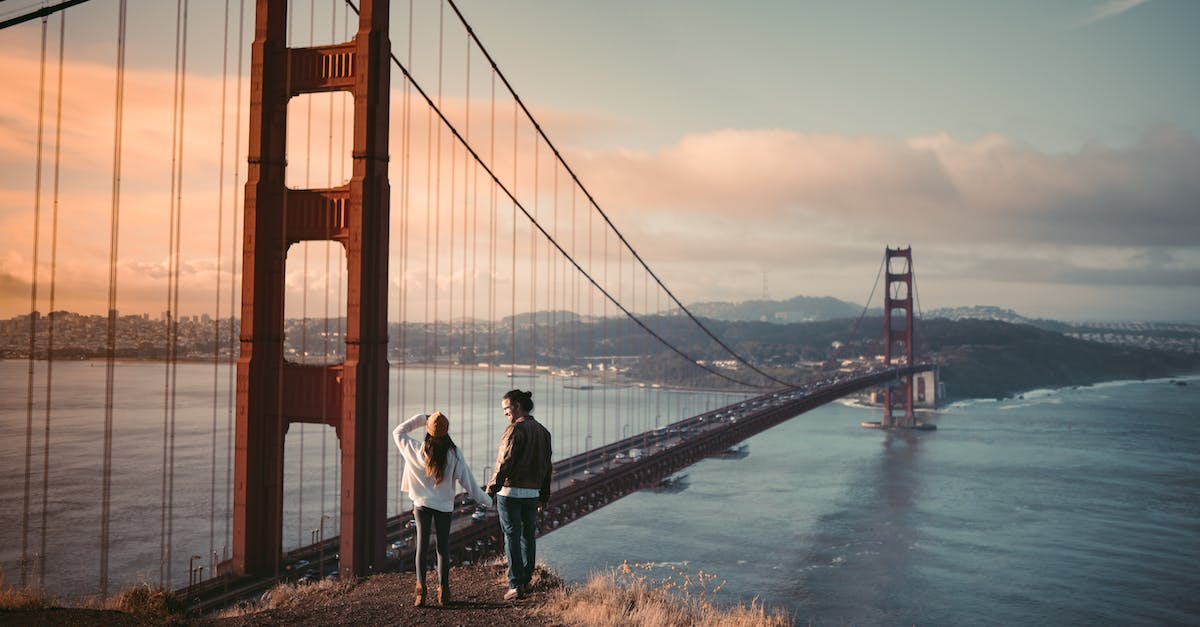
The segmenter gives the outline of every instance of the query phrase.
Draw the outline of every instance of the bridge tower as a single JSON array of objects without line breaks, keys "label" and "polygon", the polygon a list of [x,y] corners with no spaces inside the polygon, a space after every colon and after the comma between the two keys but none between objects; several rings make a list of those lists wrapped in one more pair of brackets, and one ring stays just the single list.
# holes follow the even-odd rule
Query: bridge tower
[{"label": "bridge tower", "polygon": [[[914,365],[913,332],[912,262],[911,247],[906,248],[886,249],[885,262],[886,284],[884,308],[884,366],[894,366],[897,344],[901,345],[903,365],[909,366]],[[884,394],[884,406],[883,427],[912,428],[916,425],[913,410],[913,383],[911,374],[900,377],[898,384],[886,387]],[[894,407],[903,402],[904,415],[899,417],[893,415]],[[903,311],[903,327],[897,328],[897,312]],[[898,391],[901,399],[893,398]]]},{"label": "bridge tower", "polygon": [[[287,0],[258,0],[252,58],[248,161],[245,207],[240,355],[237,366],[236,425],[232,570],[240,574],[269,574],[278,569],[282,550],[283,440],[291,422],[323,423],[336,428],[341,458],[340,568],[342,577],[363,576],[383,563],[385,538],[387,442],[387,274],[389,218],[388,154],[390,59],[389,0],[361,0],[357,33],[350,42],[309,48],[287,48]],[[344,246],[347,266],[345,361],[336,365],[301,365],[284,361],[284,279],[288,247],[302,241],[336,241]],[[346,90],[353,98],[352,176],[348,184],[330,189],[288,189],[285,184],[288,101],[299,94]]]}]

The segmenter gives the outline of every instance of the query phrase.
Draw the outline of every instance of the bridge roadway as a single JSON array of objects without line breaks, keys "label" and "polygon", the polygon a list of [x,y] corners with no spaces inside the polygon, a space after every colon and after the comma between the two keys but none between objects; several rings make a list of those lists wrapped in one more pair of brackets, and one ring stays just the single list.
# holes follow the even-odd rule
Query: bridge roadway
[{"label": "bridge roadway", "polygon": [[[538,535],[545,534],[633,491],[654,486],[677,471],[707,457],[726,451],[741,441],[807,411],[853,393],[897,380],[902,376],[932,369],[930,363],[911,366],[872,370],[842,375],[802,386],[774,391],[605,445],[554,463],[551,502],[538,518]],[[288,552],[277,576],[238,577],[225,573],[176,591],[200,611],[259,595],[280,581],[294,581],[322,576],[336,577],[338,542],[337,536]],[[504,552],[496,511],[488,506],[482,519],[473,519],[476,504],[459,494],[452,523],[450,548],[452,564],[471,563]],[[412,570],[414,558],[412,511],[391,517],[386,523],[389,546],[383,571]]]}]

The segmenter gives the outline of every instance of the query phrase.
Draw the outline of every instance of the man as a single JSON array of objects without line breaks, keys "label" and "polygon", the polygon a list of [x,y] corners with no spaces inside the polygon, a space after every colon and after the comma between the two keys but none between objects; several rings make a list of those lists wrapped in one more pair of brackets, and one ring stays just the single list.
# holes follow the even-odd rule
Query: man
[{"label": "man", "polygon": [[503,599],[510,600],[522,598],[528,591],[536,557],[536,535],[535,516],[548,504],[552,470],[551,457],[552,453],[551,436],[548,430],[530,415],[533,408],[532,393],[519,390],[511,390],[503,396],[501,407],[509,423],[501,438],[493,476],[485,489],[488,494],[496,496],[501,529],[505,539],[505,549],[508,566],[508,589]]}]

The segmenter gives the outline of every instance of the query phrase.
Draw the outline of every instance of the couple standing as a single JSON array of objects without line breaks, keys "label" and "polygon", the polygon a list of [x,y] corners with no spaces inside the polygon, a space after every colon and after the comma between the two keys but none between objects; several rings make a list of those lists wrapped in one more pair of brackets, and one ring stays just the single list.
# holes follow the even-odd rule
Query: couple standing
[{"label": "couple standing", "polygon": [[[532,392],[512,390],[503,395],[501,407],[508,424],[501,438],[494,471],[484,491],[480,489],[461,452],[449,436],[449,419],[442,413],[416,414],[393,430],[393,438],[405,462],[402,484],[414,504],[414,517],[417,527],[415,605],[423,605],[425,598],[424,578],[430,533],[434,531],[438,570],[438,605],[449,604],[449,558],[448,543],[451,513],[454,507],[455,483],[461,484],[471,497],[481,503],[490,503],[494,496],[504,540],[508,569],[508,588],[503,599],[519,599],[527,593],[535,563],[536,531],[535,516],[548,502],[552,469],[550,432],[529,414],[533,409]],[[426,429],[423,443],[406,434],[423,424]]]}]

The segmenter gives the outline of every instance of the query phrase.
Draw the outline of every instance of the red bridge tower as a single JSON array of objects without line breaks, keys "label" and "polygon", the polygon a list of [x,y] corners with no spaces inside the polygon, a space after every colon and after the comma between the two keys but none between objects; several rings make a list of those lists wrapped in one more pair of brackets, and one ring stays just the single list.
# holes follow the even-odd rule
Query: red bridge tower
[{"label": "red bridge tower", "polygon": [[[243,259],[241,349],[237,367],[237,390],[232,569],[238,574],[269,574],[279,567],[282,547],[283,441],[291,422],[323,423],[336,428],[341,456],[340,572],[343,577],[361,576],[383,564],[385,537],[387,444],[387,326],[386,314],[389,213],[388,153],[390,60],[389,0],[361,0],[358,32],[351,42],[308,48],[287,48],[287,0],[258,0],[253,48]],[[284,361],[284,275],[288,248],[296,242],[337,241],[345,248],[347,271],[345,361],[337,365],[301,365]],[[288,101],[304,93],[350,91],[354,102],[352,177],[347,185],[329,189],[288,189],[285,184]]]},{"label": "red bridge tower", "polygon": [[[886,249],[885,263],[886,283],[884,310],[884,365],[890,367],[899,363],[906,366],[914,365],[913,330],[912,261],[911,247],[906,248]],[[916,424],[913,411],[913,384],[911,375],[901,376],[898,383],[885,389],[883,427],[913,428]],[[902,361],[894,360],[894,350],[897,344],[902,344]],[[898,311],[903,311],[903,325],[900,329],[893,318]],[[903,402],[904,415],[899,417],[893,415],[894,408]],[[894,392],[899,392],[901,399],[894,399]]]}]

